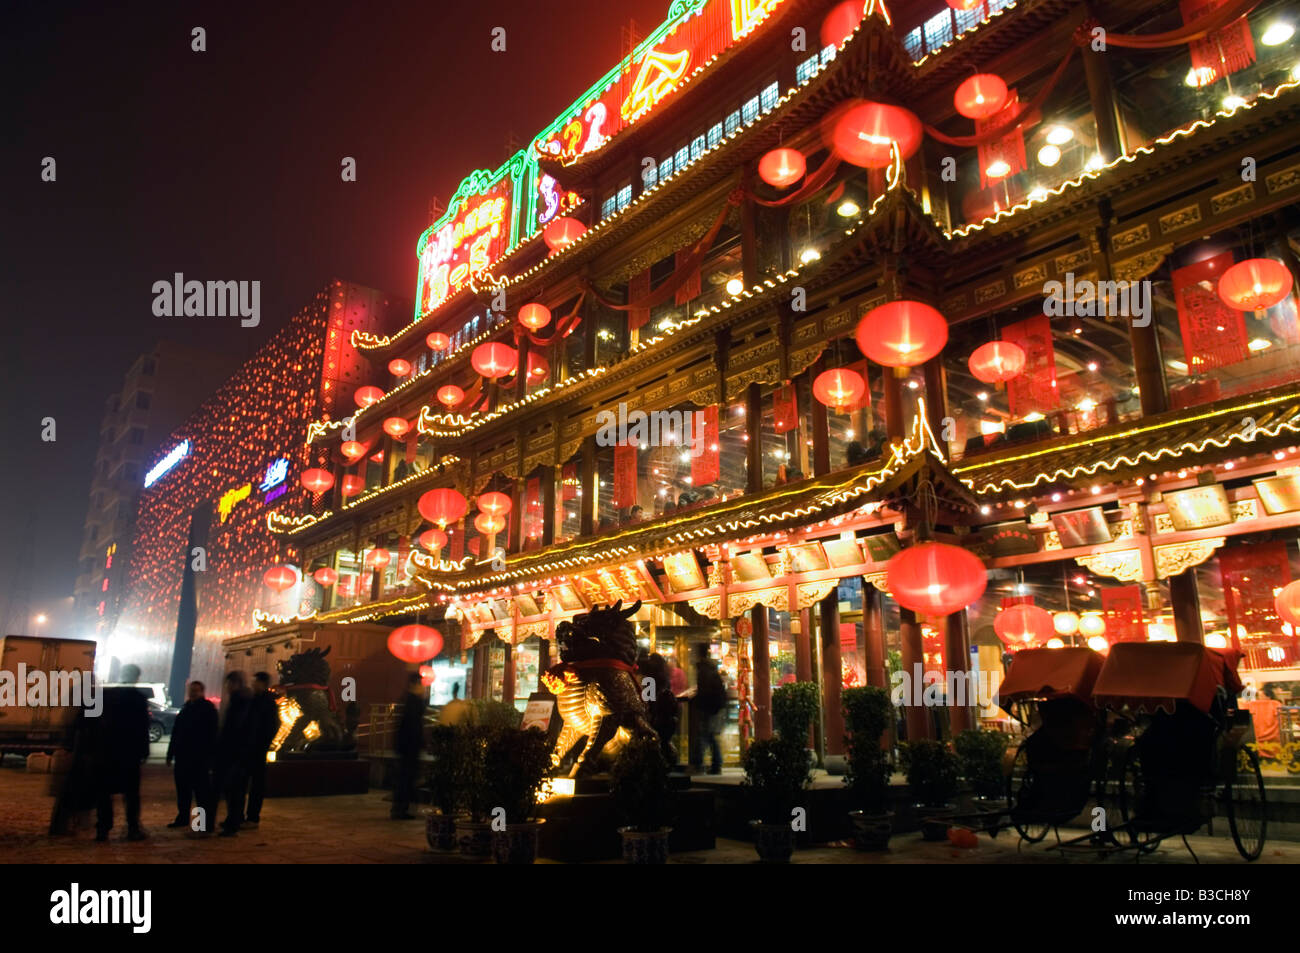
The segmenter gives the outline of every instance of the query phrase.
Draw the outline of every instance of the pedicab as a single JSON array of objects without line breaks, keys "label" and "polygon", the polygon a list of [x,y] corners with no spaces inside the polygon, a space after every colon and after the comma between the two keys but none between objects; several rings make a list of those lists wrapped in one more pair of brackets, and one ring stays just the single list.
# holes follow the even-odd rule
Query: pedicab
[{"label": "pedicab", "polygon": [[999,687],[998,704],[1031,732],[1016,751],[1007,781],[1007,809],[1011,823],[1025,841],[1037,842],[1081,813],[1094,792],[1100,802],[1105,790],[1108,731],[1104,715],[1091,702],[1092,689],[1104,662],[1102,655],[1088,648],[1057,648],[1027,649],[1015,653],[1007,675]]},{"label": "pedicab", "polygon": [[1248,861],[1261,856],[1266,834],[1265,788],[1257,754],[1248,746],[1254,737],[1250,713],[1236,702],[1242,685],[1235,671],[1241,654],[1186,642],[1132,642],[1114,644],[1093,688],[1093,701],[1099,708],[1132,716],[1136,724],[1136,737],[1126,753],[1119,793],[1119,814],[1131,847],[1144,854],[1156,850],[1165,838],[1178,835],[1191,852],[1186,836],[1209,824],[1219,813],[1226,814],[1229,830],[1239,853]]}]

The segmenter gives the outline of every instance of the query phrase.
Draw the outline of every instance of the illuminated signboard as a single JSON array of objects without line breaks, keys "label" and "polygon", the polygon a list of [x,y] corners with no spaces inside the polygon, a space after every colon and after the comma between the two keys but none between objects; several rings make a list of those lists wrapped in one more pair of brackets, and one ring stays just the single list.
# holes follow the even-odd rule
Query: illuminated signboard
[{"label": "illuminated signboard", "polygon": [[269,502],[283,495],[287,490],[287,480],[290,464],[289,459],[281,457],[271,462],[266,469],[264,478],[258,489],[264,492],[263,503]]},{"label": "illuminated signboard", "polygon": [[642,118],[681,84],[682,80],[758,27],[783,0],[687,0],[683,13],[661,25],[533,142],[537,155],[559,158],[567,164],[602,147],[611,137]]},{"label": "illuminated signboard", "polygon": [[249,496],[251,492],[251,483],[247,483],[239,487],[229,490],[220,497],[218,503],[218,509],[221,523],[226,522],[235,505]]},{"label": "illuminated signboard", "polygon": [[186,439],[175,447],[152,468],[145,474],[144,487],[149,488],[178,463],[189,454],[191,447],[190,441]]}]

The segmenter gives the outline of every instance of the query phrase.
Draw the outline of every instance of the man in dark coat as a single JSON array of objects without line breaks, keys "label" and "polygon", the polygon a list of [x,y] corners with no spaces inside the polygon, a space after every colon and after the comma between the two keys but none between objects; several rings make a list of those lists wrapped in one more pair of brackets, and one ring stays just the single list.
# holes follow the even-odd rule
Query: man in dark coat
[{"label": "man in dark coat", "polygon": [[415,794],[420,753],[424,746],[424,723],[427,704],[427,689],[418,673],[410,673],[396,734],[395,745],[398,756],[398,771],[392,799],[391,819],[411,819],[415,817],[408,811]]},{"label": "man in dark coat", "polygon": [[189,684],[187,700],[176,717],[166,755],[167,765],[175,762],[174,777],[177,795],[177,816],[167,827],[174,828],[188,827],[191,822],[191,802],[205,811],[203,827],[209,829],[210,815],[215,810],[212,779],[213,759],[215,755],[218,731],[218,710],[205,696],[205,687],[202,682],[194,681]]},{"label": "man in dark coat", "polygon": [[702,770],[706,746],[711,757],[710,774],[721,774],[722,756],[718,736],[722,729],[722,722],[728,702],[726,690],[716,663],[710,656],[707,643],[700,642],[695,644],[695,658],[697,669],[697,687],[692,706],[691,721],[696,740],[691,753],[691,767],[697,771]]},{"label": "man in dark coat", "polygon": [[251,710],[253,745],[249,766],[250,781],[247,814],[245,827],[258,828],[260,821],[260,812],[264,798],[267,763],[267,754],[280,728],[279,711],[276,696],[270,691],[271,677],[266,671],[254,674],[252,706]]},{"label": "man in dark coat", "polygon": [[227,674],[225,682],[225,697],[223,702],[215,762],[214,781],[227,801],[227,814],[221,825],[220,836],[235,836],[243,822],[245,802],[249,780],[249,766],[255,745],[252,712],[252,694],[246,686],[243,673],[238,671]]},{"label": "man in dark coat", "polygon": [[[122,793],[126,815],[128,840],[144,840],[146,835],[140,824],[140,791],[141,765],[149,756],[149,714],[147,700],[140,690],[129,686],[103,690],[103,709],[98,718],[88,718],[87,722],[93,739],[91,747],[91,766],[97,813],[97,841],[106,841],[113,824],[112,795]],[[123,668],[123,681],[133,684],[139,677],[139,668],[129,664]]]}]

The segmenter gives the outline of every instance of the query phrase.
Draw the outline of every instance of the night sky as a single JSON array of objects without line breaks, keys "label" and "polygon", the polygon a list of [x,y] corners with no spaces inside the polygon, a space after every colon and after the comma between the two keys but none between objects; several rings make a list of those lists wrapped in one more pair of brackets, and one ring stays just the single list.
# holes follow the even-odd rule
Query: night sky
[{"label": "night sky", "polygon": [[[384,4],[353,2],[63,3],[6,1],[0,14],[0,47],[6,66],[0,214],[3,432],[0,439],[0,625],[28,576],[30,613],[48,612],[54,635],[70,605],[103,404],[135,358],[162,337],[204,347],[231,371],[334,276],[410,298],[415,290],[415,241],[427,225],[430,198],[447,199],[468,172],[501,164],[511,132],[522,145],[619,60],[621,27],[634,19],[642,36],[665,18],[670,0],[530,0]],[[199,280],[261,280],[261,324],[241,329],[238,318],[154,318],[151,285],[179,271]],[[40,420],[49,415],[57,420],[57,441],[42,442]],[[357,182],[340,181],[342,157],[357,159]],[[205,27],[207,52],[191,51],[191,29]],[[491,52],[491,30],[507,29],[507,51]],[[57,161],[57,182],[41,182],[42,159]]]}]

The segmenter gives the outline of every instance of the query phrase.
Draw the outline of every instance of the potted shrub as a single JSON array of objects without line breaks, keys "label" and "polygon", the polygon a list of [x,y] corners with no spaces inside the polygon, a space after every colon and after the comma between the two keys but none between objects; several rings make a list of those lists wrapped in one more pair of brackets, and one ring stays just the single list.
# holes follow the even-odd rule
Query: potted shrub
[{"label": "potted shrub", "polygon": [[772,711],[773,725],[777,736],[792,741],[797,741],[807,747],[812,724],[818,713],[820,702],[819,690],[814,682],[796,682],[781,686],[772,692]]},{"label": "potted shrub", "polygon": [[[550,758],[545,734],[536,728],[528,729],[513,728],[497,732],[488,740],[485,753],[485,784],[494,815],[492,823],[492,854],[498,864],[532,864],[536,858],[540,825],[545,821],[534,818],[538,795],[550,766]],[[504,809],[504,818],[494,812],[499,808]]]},{"label": "potted shrub", "polygon": [[792,819],[794,809],[799,806],[811,777],[808,752],[803,742],[779,738],[756,741],[750,745],[743,759],[745,778],[742,784],[748,795],[756,818],[749,822],[755,833],[755,845],[761,859],[770,862],[787,862],[793,853],[795,841]]},{"label": "potted shrub", "polygon": [[892,829],[893,813],[889,811],[889,786],[891,770],[887,754],[881,747],[881,739],[895,714],[888,691],[875,687],[855,687],[843,691],[842,702],[845,717],[848,770],[845,779],[854,808],[849,815],[854,827],[855,846],[861,850],[886,850]]},{"label": "potted shrub", "polygon": [[437,725],[432,728],[429,750],[433,759],[429,774],[429,786],[435,811],[429,814],[426,823],[426,839],[431,849],[438,851],[451,851],[456,849],[455,827],[458,796],[457,777],[458,731],[452,725]]},{"label": "potted shrub", "polygon": [[522,713],[511,704],[501,701],[482,699],[473,701],[474,723],[485,728],[496,730],[505,730],[519,728],[522,721]]},{"label": "potted shrub", "polygon": [[919,740],[901,745],[908,782],[912,795],[919,803],[918,814],[921,818],[924,840],[941,841],[946,839],[948,822],[955,810],[951,800],[957,791],[958,771],[957,759],[946,744],[933,740]]},{"label": "potted shrub", "polygon": [[673,792],[669,782],[669,765],[656,738],[638,737],[626,744],[611,769],[611,794],[620,815],[628,824],[619,828],[625,862],[633,864],[662,864],[667,862],[669,836],[673,830],[665,824],[670,818]]},{"label": "potted shrub", "polygon": [[953,746],[958,758],[961,775],[970,783],[978,807],[997,809],[1005,798],[1006,782],[1003,765],[1008,745],[1008,736],[1000,731],[969,729],[959,733],[954,737]]},{"label": "potted shrub", "polygon": [[492,854],[492,832],[488,817],[495,802],[486,784],[486,757],[488,744],[497,732],[482,725],[473,725],[456,731],[453,747],[454,761],[454,786],[459,794],[458,805],[465,813],[456,819],[455,827],[461,853],[469,856],[486,857]]}]

